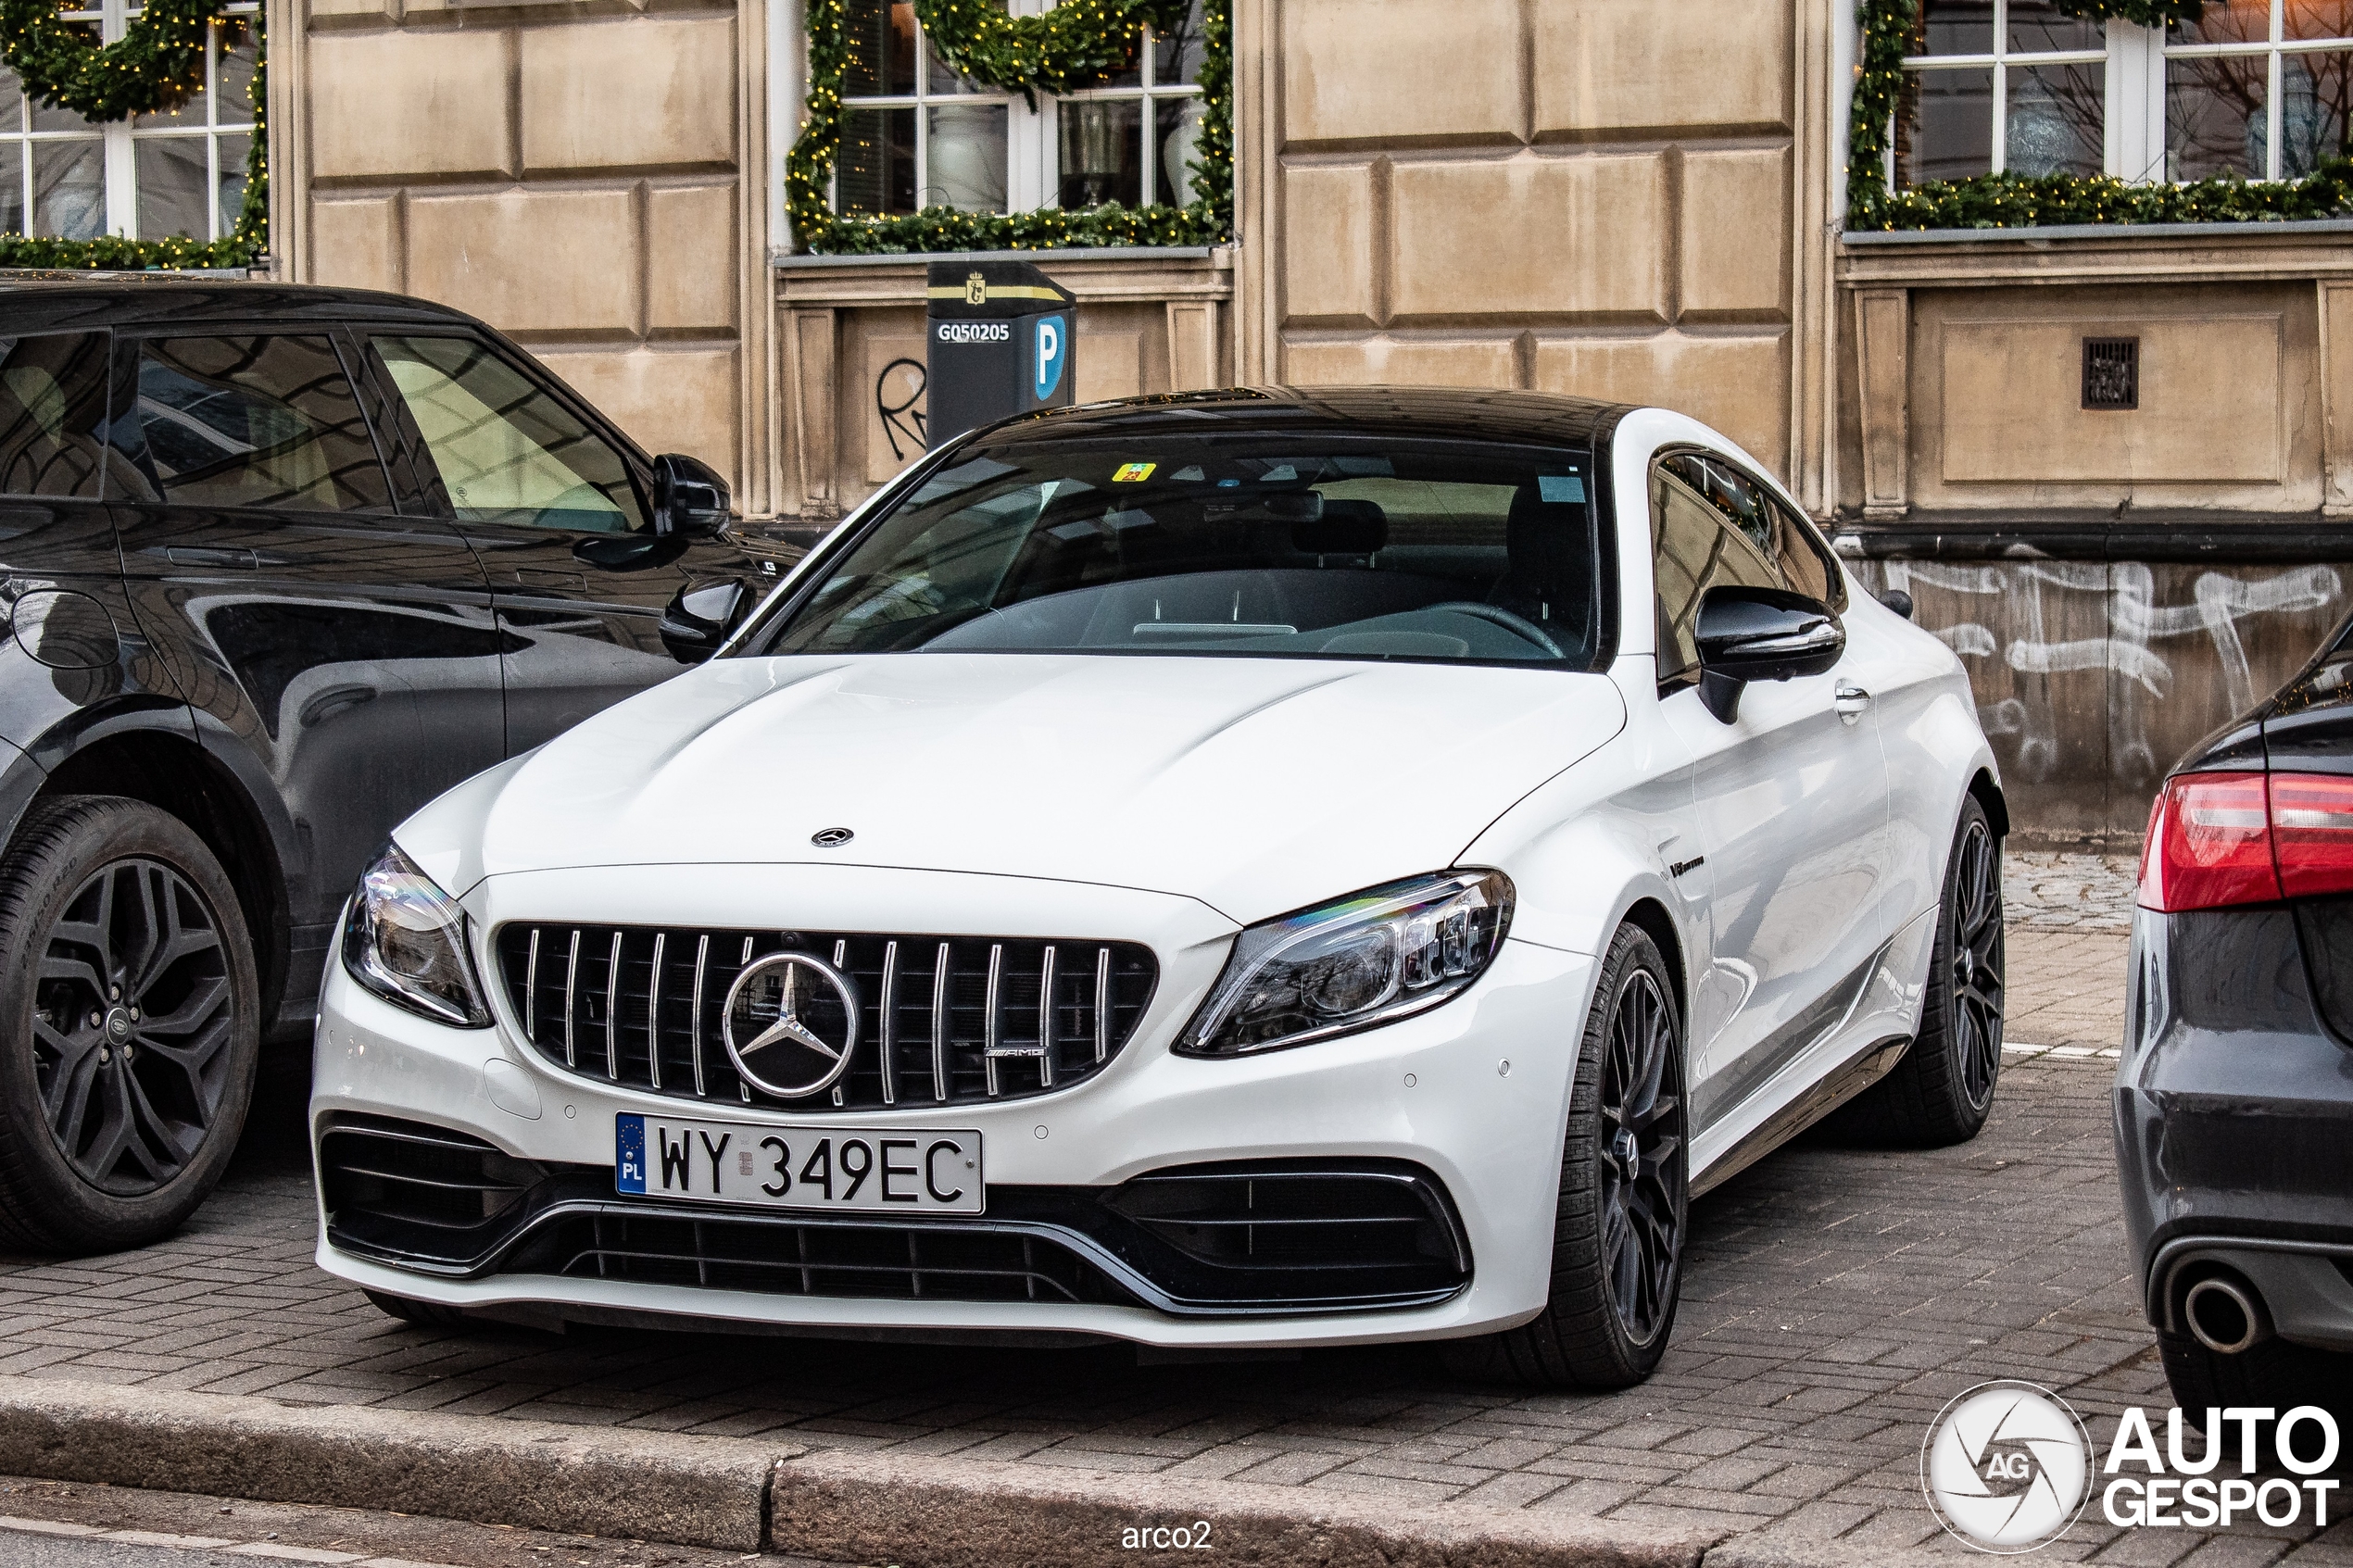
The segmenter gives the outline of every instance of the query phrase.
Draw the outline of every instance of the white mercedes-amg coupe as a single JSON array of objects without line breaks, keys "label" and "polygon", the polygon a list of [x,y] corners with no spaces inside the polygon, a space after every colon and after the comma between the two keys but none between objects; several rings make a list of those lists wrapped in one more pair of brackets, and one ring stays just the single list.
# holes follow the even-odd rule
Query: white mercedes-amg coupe
[{"label": "white mercedes-amg coupe", "polygon": [[1673,1323],[1691,1198],[1833,1111],[1854,1138],[1926,1146],[1969,1138],[1984,1121],[2001,1060],[2003,797],[1962,667],[1945,646],[1858,587],[1795,503],[1731,442],[1679,414],[1502,392],[1239,390],[1084,407],[1012,420],[948,444],[848,519],[706,663],[455,789],[404,823],[353,895],[319,1014],[313,1111],[325,1268],[415,1322],[459,1314],[912,1338],[1118,1339],[1192,1348],[1440,1340],[1458,1371],[1552,1386],[1623,1386],[1656,1365]]}]

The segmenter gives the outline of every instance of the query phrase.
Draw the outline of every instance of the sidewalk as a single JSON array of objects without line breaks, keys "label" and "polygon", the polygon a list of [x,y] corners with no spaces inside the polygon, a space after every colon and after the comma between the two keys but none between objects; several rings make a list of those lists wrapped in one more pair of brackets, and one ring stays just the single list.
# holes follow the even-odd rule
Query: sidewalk
[{"label": "sidewalk", "polygon": [[[1533,1395],[1457,1383],[1421,1348],[1317,1351],[1291,1361],[1140,1366],[1128,1348],[1041,1351],[580,1331],[560,1337],[489,1326],[427,1332],[399,1326],[309,1265],[314,1228],[297,1102],[267,1106],[228,1185],[185,1233],[145,1252],[75,1263],[0,1261],[0,1398],[31,1378],[539,1423],[623,1434],[686,1434],[752,1442],[841,1476],[914,1477],[1001,1461],[1011,1475],[1192,1499],[1208,1487],[1320,1503],[1366,1502],[1474,1523],[1493,1513],[1598,1520],[1617,1529],[1882,1555],[1913,1547],[1962,1560],[1921,1503],[1916,1471],[1925,1424],[1954,1393],[1990,1377],[2022,1377],[2057,1388],[2105,1439],[2124,1404],[2170,1404],[2128,1274],[2108,1138],[2108,1060],[2041,1049],[2112,1050],[2120,1035],[2129,880],[2022,857],[2013,866],[2010,1052],[1989,1126],[1973,1144],[1929,1152],[1861,1151],[1801,1141],[1697,1202],[1682,1311],[1667,1361],[1644,1387],[1615,1395]],[[2264,1562],[2291,1544],[2274,1532],[2239,1529],[2208,1548],[2196,1531],[2118,1533],[2093,1512],[2045,1558]],[[2296,1561],[2335,1562],[2353,1552],[2315,1541]],[[894,1562],[963,1561],[907,1545]]]}]

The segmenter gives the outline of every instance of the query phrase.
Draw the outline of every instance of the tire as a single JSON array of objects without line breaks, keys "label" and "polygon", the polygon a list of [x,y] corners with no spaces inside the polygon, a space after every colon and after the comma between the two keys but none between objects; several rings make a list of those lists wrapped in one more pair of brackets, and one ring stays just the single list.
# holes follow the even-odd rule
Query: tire
[{"label": "tire", "polygon": [[1969,1141],[1983,1128],[2001,1068],[2005,966],[1999,845],[1982,807],[1973,796],[1966,797],[1948,858],[1919,1036],[1892,1072],[1825,1121],[1825,1133],[1833,1139],[1890,1147],[1937,1148]]},{"label": "tire", "polygon": [[251,1101],[259,1046],[258,982],[248,933],[231,882],[217,859],[183,822],[146,804],[116,797],[74,796],[37,803],[27,814],[0,867],[0,1243],[29,1251],[82,1254],[131,1249],[158,1239],[182,1224],[217,1186],[240,1137]]},{"label": "tire", "polygon": [[461,1324],[467,1321],[465,1313],[458,1308],[418,1300],[372,1289],[364,1289],[363,1293],[371,1303],[385,1314],[413,1325],[422,1327],[443,1327]]},{"label": "tire", "polygon": [[2207,1408],[2268,1406],[2281,1412],[2298,1405],[2320,1404],[2342,1419],[2353,1411],[2353,1358],[2270,1337],[2233,1356],[2210,1351],[2189,1335],[2159,1331],[2156,1336],[2168,1383],[2187,1421],[2202,1431]]},{"label": "tire", "polygon": [[[1629,924],[1618,929],[1606,954],[1577,1061],[1554,1225],[1550,1290],[1543,1311],[1523,1327],[1441,1347],[1445,1364],[1458,1375],[1537,1387],[1613,1389],[1641,1384],[1655,1368],[1672,1335],[1688,1223],[1688,1149],[1682,1029],[1669,971],[1649,935]],[[1634,1145],[1633,1180],[1626,1180],[1628,1141]]]}]

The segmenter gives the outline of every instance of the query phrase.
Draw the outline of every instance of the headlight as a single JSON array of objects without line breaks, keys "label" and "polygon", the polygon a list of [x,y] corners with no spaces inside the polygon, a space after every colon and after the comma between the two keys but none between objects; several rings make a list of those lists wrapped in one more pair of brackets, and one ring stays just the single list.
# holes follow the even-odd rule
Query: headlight
[{"label": "headlight", "polygon": [[362,875],[349,905],[342,944],[346,969],[361,985],[388,1000],[441,1022],[467,1028],[485,1027],[492,1022],[465,948],[465,917],[447,897],[396,847],[389,847]]},{"label": "headlight", "polygon": [[1218,983],[1174,1047],[1181,1055],[1228,1057],[1305,1044],[1387,1022],[1433,1008],[1466,988],[1491,962],[1508,928],[1514,897],[1511,881],[1498,871],[1441,872],[1377,887],[1313,909],[1252,927],[1241,934]]}]

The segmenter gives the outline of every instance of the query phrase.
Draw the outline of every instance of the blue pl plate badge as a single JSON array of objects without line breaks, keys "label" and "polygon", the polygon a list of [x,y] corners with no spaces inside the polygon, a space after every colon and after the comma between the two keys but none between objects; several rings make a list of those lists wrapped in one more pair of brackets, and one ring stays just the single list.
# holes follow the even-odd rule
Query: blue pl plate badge
[{"label": "blue pl plate badge", "polygon": [[1035,326],[1035,366],[1034,396],[1037,401],[1043,402],[1052,397],[1059,384],[1067,357],[1065,318],[1061,315],[1048,315],[1038,320]]},{"label": "blue pl plate badge", "polygon": [[618,1192],[643,1195],[646,1191],[646,1134],[642,1115],[623,1113],[616,1116],[617,1154],[616,1159],[616,1188]]}]

